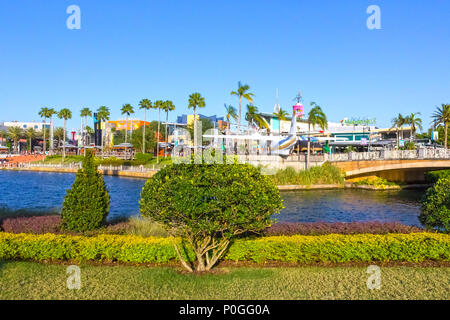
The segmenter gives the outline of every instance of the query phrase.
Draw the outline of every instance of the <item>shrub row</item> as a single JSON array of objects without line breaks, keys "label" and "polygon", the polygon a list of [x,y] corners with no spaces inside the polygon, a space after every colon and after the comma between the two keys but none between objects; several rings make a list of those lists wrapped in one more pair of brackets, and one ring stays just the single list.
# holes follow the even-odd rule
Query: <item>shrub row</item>
[{"label": "shrub row", "polygon": [[49,215],[47,216],[23,217],[8,218],[3,220],[1,224],[1,229],[6,232],[13,233],[30,233],[37,234],[54,233],[58,233],[60,229],[59,227],[62,223],[61,216],[57,215]]},{"label": "shrub row", "polygon": [[265,236],[275,236],[306,235],[346,234],[377,234],[400,233],[415,233],[422,232],[423,229],[413,226],[409,226],[396,222],[352,222],[348,223],[340,222],[335,222],[331,223],[325,222],[315,222],[311,223],[277,223],[266,229],[264,233]]},{"label": "shrub row", "polygon": [[[340,222],[333,222],[291,223],[279,222],[266,229],[261,235],[266,236],[316,235],[337,234],[362,234],[415,233],[422,232],[423,229],[413,226],[409,226],[395,222],[352,222],[348,223]],[[65,233],[60,230],[60,226],[62,222],[60,215],[54,215],[50,216],[22,217],[9,218],[5,219],[1,223],[1,230],[6,232],[18,234],[23,233],[43,234],[48,233]],[[162,236],[164,233],[162,227],[148,220],[132,217],[126,222],[122,221],[110,224],[96,233],[119,234],[128,234],[148,236]]]},{"label": "shrub row", "polygon": [[297,171],[290,167],[278,171],[276,174],[269,176],[276,185],[301,185],[324,184],[342,184],[345,182],[345,178],[343,172],[338,168],[327,162],[320,166],[316,166],[306,170]]},{"label": "shrub row", "polygon": [[[416,262],[427,260],[450,261],[450,236],[445,234],[429,233],[411,233],[413,234],[361,235],[335,235],[313,236],[267,237],[252,239],[238,239],[231,246],[224,259],[235,261],[251,261],[260,263],[269,261],[307,263],[322,262],[358,262],[381,261],[386,262],[393,261]],[[101,261],[112,261],[134,263],[164,263],[177,260],[177,256],[171,241],[180,242],[180,239],[131,236],[109,235],[101,235],[93,237],[48,234],[40,235],[0,233],[0,259],[11,260],[29,260],[42,261],[46,260]],[[192,250],[187,246],[184,256],[188,255],[191,260],[195,258]]]}]

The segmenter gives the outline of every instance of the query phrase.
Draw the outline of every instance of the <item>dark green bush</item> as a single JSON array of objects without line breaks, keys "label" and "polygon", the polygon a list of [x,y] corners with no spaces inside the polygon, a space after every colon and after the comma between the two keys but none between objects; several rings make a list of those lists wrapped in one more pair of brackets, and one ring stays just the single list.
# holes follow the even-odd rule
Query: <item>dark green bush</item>
[{"label": "dark green bush", "polygon": [[142,164],[150,163],[154,158],[153,154],[151,154],[145,153],[147,154],[141,153],[137,153],[135,156],[135,161],[136,161],[142,162]]},{"label": "dark green bush", "polygon": [[440,179],[446,178],[450,178],[450,170],[441,170],[437,171],[425,172],[425,178],[426,182],[433,183],[433,184],[437,182]]},{"label": "dark green bush", "polygon": [[[146,183],[141,194],[140,208],[142,216],[151,218],[165,226],[170,234],[180,236],[189,242],[196,253],[197,271],[206,271],[211,269],[218,260],[226,251],[232,239],[239,234],[246,232],[256,232],[264,229],[272,224],[272,215],[279,213],[282,207],[282,201],[278,190],[270,179],[260,174],[259,170],[252,166],[241,164],[174,164],[162,169],[150,179]],[[185,268],[192,272],[192,267],[178,255]],[[175,246],[177,252],[181,251]]]},{"label": "dark green bush", "polygon": [[447,232],[450,231],[450,178],[445,178],[437,181],[435,185],[428,189],[422,201],[422,211],[419,217],[420,222],[428,229],[435,229]]},{"label": "dark green bush", "polygon": [[103,225],[109,212],[110,198],[102,176],[98,173],[97,166],[94,162],[93,156],[91,152],[87,152],[83,162],[82,168],[78,170],[75,181],[72,186],[72,188],[68,190],[64,200],[61,214],[64,229],[72,231],[82,232],[97,229]]}]

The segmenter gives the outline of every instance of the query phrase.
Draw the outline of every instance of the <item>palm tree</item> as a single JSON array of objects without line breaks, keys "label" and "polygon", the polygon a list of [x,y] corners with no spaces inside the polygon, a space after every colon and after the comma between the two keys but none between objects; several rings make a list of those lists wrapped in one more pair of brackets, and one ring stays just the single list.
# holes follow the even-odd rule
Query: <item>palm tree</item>
[{"label": "palm tree", "polygon": [[280,108],[278,112],[274,112],[273,114],[279,121],[278,135],[279,134],[280,134],[281,129],[280,126],[280,121],[283,120],[287,120],[287,115],[288,117],[289,113],[281,108]]},{"label": "palm tree", "polygon": [[58,118],[63,119],[64,119],[64,126],[63,145],[63,153],[62,162],[66,161],[65,160],[66,139],[66,124],[67,120],[72,118],[72,114],[70,110],[68,108],[64,108],[58,112]]},{"label": "palm tree", "polygon": [[59,127],[55,129],[54,134],[58,141],[58,147],[60,144],[62,139],[63,141],[65,134],[64,128],[60,127]]},{"label": "palm tree", "polygon": [[450,104],[442,104],[441,107],[436,107],[435,111],[432,115],[433,123],[435,127],[441,124],[445,125],[444,126],[444,145],[446,150],[448,146],[448,129],[450,122]]},{"label": "palm tree", "polygon": [[228,125],[228,129],[232,128],[231,127],[231,118],[235,120],[236,122],[237,118],[236,108],[232,107],[234,106],[224,104],[224,105],[226,112],[226,116]]},{"label": "palm tree", "polygon": [[[55,110],[44,107],[39,111],[39,115],[43,118],[44,118],[44,122],[45,124],[47,119],[52,117],[54,111]],[[43,144],[43,150],[45,156],[46,150],[46,133],[44,129]]]},{"label": "palm tree", "polygon": [[[167,141],[165,142],[168,142],[168,113],[169,111],[173,111],[175,110],[175,106],[172,101],[168,100],[166,101],[165,101],[163,105],[163,109],[166,113],[166,119],[165,136]],[[164,152],[164,156],[167,157],[167,143],[166,143]]]},{"label": "palm tree", "polygon": [[23,132],[21,128],[17,126],[13,126],[8,128],[8,134],[9,138],[13,141],[14,145],[14,150],[17,154],[18,152],[18,142],[23,136]]},{"label": "palm tree", "polygon": [[145,135],[146,127],[145,123],[146,121],[146,117],[147,111],[153,107],[152,102],[148,99],[142,99],[139,103],[140,109],[144,109],[144,124],[143,128],[142,145],[142,153],[145,153]]},{"label": "palm tree", "polygon": [[[24,131],[26,137],[29,139],[29,150],[31,153],[32,149],[32,138],[33,140],[36,136],[36,132],[33,127],[31,127]],[[45,133],[45,128],[44,130],[44,135]]]},{"label": "palm tree", "polygon": [[240,132],[241,114],[242,98],[246,99],[251,105],[253,102],[253,98],[254,94],[249,92],[248,92],[250,88],[248,84],[242,85],[240,81],[238,83],[238,87],[237,91],[232,91],[230,94],[238,97],[239,99],[238,121],[237,127],[237,131],[238,133]]},{"label": "palm tree", "polygon": [[399,148],[400,133],[399,135],[400,130],[406,122],[406,118],[401,114],[399,112],[398,116],[393,119],[392,120],[392,125],[391,129],[394,128],[396,128],[397,142],[397,148]]},{"label": "palm tree", "polygon": [[57,113],[54,108],[50,108],[49,110],[48,108],[48,116],[50,120],[50,140],[49,147],[50,151],[53,151],[54,145],[53,141],[54,139],[53,121],[53,115],[56,115]]},{"label": "palm tree", "polygon": [[134,111],[133,107],[129,104],[124,104],[122,108],[121,109],[121,114],[124,115],[125,113],[126,117],[125,134],[125,143],[127,142],[128,124],[128,118],[132,113],[133,115]]},{"label": "palm tree", "polygon": [[164,105],[164,101],[160,100],[156,100],[158,101],[155,101],[154,108],[158,109],[158,122],[157,139],[157,164],[159,164],[159,150],[160,132],[160,112]]},{"label": "palm tree", "polygon": [[418,117],[416,117],[422,113],[419,112],[415,112],[417,113],[412,113],[404,119],[406,124],[410,125],[410,139],[412,142],[413,138],[413,137],[418,127],[421,131],[422,129],[422,119]]},{"label": "palm tree", "polygon": [[188,103],[188,108],[193,108],[194,110],[194,146],[195,150],[196,150],[198,134],[197,131],[197,108],[202,108],[206,106],[204,97],[202,97],[200,93],[196,92],[197,93],[193,93],[189,96]]},{"label": "palm tree", "polygon": [[266,121],[258,112],[259,112],[257,107],[253,105],[247,105],[247,112],[245,118],[247,122],[248,120],[249,126],[248,124],[249,129],[255,122],[261,129],[261,127],[268,128],[268,125]]},{"label": "palm tree", "polygon": [[[80,115],[82,119],[82,134],[83,146],[85,146],[86,142],[85,126],[87,125],[87,117],[92,117],[92,112],[88,107],[84,108],[80,111]],[[83,122],[83,117],[84,119],[84,125]]]},{"label": "palm tree", "polygon": [[310,104],[312,108],[308,114],[308,119],[307,117],[308,125],[308,133],[307,154],[306,169],[310,168],[309,167],[310,161],[310,155],[311,135],[311,126],[312,126],[314,130],[316,125],[319,125],[322,130],[324,130],[328,128],[328,123],[327,118],[321,107],[314,102],[311,102]]},{"label": "palm tree", "polygon": [[90,126],[86,126],[85,129],[85,130],[87,137],[86,136],[87,144],[91,143],[90,142],[90,137],[88,140],[88,137],[94,133],[94,131]]},{"label": "palm tree", "polygon": [[[103,122],[109,120],[110,116],[110,110],[106,106],[102,106],[98,108],[97,113],[97,118],[100,123],[100,128],[102,123]],[[104,134],[103,129],[102,131],[101,144],[102,156],[103,158]]]},{"label": "palm tree", "polygon": [[[2,143],[5,138],[5,141],[8,135],[6,131],[4,130],[0,130],[0,137],[1,141],[0,142],[0,146],[2,146]],[[5,144],[6,146],[6,143]]]}]

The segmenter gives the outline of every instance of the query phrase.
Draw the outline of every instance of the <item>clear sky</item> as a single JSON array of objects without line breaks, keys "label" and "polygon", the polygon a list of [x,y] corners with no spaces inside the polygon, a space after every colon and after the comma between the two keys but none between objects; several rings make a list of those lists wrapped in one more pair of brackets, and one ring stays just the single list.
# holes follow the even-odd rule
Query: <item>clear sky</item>
[{"label": "clear sky", "polygon": [[[450,0],[340,1],[190,0],[0,0],[0,120],[39,120],[37,113],[41,107],[70,108],[74,114],[68,129],[79,128],[79,111],[83,106],[95,109],[104,104],[111,109],[113,119],[120,118],[120,107],[127,102],[136,107],[141,98],[172,100],[176,106],[169,119],[188,112],[187,101],[189,93],[198,91],[206,98],[206,107],[199,112],[208,115],[224,115],[224,103],[237,106],[237,99],[229,95],[239,80],[250,85],[260,111],[272,112],[277,87],[281,106],[291,112],[292,100],[298,91],[302,91],[307,112],[311,100],[321,105],[331,121],[338,121],[346,117],[375,117],[380,127],[387,126],[397,113],[421,112],[426,126],[436,105],[450,102]],[[81,30],[68,30],[66,8],[74,3],[81,8]],[[369,30],[366,25],[368,5],[378,5],[381,10],[381,30]],[[138,110],[136,116],[142,117],[142,111]],[[154,110],[150,115],[154,120],[156,114]]]}]

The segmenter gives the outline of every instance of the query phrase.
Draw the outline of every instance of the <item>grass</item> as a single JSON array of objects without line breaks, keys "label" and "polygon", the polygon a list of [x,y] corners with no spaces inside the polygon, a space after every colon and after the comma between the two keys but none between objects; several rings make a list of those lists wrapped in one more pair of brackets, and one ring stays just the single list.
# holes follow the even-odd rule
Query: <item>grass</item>
[{"label": "grass", "polygon": [[[153,156],[146,154],[146,156],[141,156],[143,155],[138,153],[135,160],[125,160],[114,158],[115,157],[105,159],[97,158],[96,159],[97,164],[101,165],[110,166],[108,165],[117,166],[138,166],[142,165],[147,168],[159,168],[163,167],[172,163],[171,157],[165,158],[161,156],[157,165],[157,158]],[[49,156],[43,161],[37,161],[34,163],[55,164],[62,164],[62,155],[54,155],[53,156]],[[78,163],[83,161],[84,156],[75,156],[71,155],[66,157],[63,164]]]},{"label": "grass", "polygon": [[390,181],[387,180],[383,178],[377,177],[371,177],[361,180],[360,180],[354,183],[357,186],[363,185],[367,185],[372,186],[378,189],[386,189],[386,187],[389,187],[400,186],[400,184]]},{"label": "grass", "polygon": [[168,235],[162,225],[155,222],[147,218],[131,217],[128,221],[128,226],[125,234],[142,236],[144,237],[148,237],[152,236],[157,237],[167,237]]},{"label": "grass", "polygon": [[269,176],[273,181],[277,185],[302,185],[325,184],[342,184],[345,182],[345,178],[343,172],[338,168],[332,165],[326,163],[321,166],[311,167],[310,169],[301,171],[297,171],[291,167],[278,171],[275,175]]},{"label": "grass", "polygon": [[249,299],[253,300],[264,299],[282,300],[303,299],[449,299],[450,267],[381,267],[381,290],[367,290],[366,282],[369,276],[366,272],[366,267],[306,267],[254,268],[250,267],[234,268],[222,268],[220,273],[204,275],[186,274],[169,267],[101,266],[81,265],[81,290],[70,290],[66,288],[67,274],[65,265],[51,265],[26,262],[0,262],[0,299],[179,299],[213,299],[217,300],[238,299]]}]

